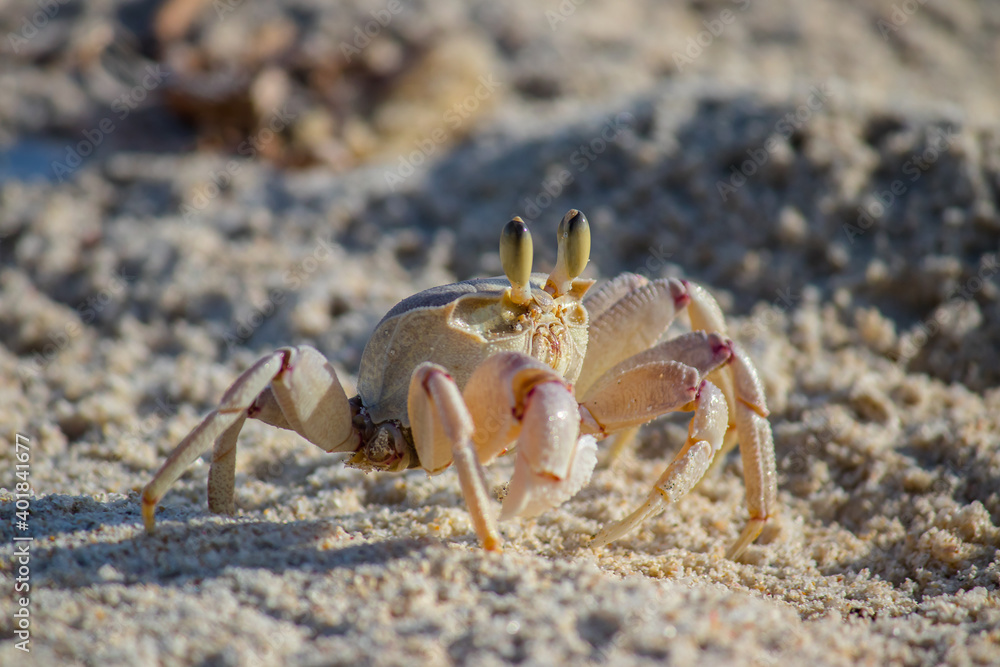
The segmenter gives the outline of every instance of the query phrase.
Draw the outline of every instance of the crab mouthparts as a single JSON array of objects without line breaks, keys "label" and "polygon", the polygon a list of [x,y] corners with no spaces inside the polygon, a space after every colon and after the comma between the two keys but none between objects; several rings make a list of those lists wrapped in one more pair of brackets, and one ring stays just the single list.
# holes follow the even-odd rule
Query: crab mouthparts
[{"label": "crab mouthparts", "polygon": [[369,423],[363,431],[362,444],[352,457],[345,464],[366,471],[377,470],[396,472],[419,466],[415,449],[408,436],[409,430],[393,421],[374,425]]}]

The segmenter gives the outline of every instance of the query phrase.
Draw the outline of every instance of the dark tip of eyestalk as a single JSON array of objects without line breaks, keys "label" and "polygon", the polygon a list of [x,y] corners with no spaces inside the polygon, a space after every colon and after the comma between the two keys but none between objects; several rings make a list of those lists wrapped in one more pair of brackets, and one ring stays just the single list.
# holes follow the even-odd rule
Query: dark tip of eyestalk
[{"label": "dark tip of eyestalk", "polygon": [[520,217],[515,217],[504,226],[501,236],[500,245],[500,253],[501,263],[505,274],[511,284],[511,298],[515,303],[524,304],[530,300],[530,283],[533,249],[533,245],[530,233],[527,226]]},{"label": "dark tip of eyestalk", "polygon": [[578,227],[581,224],[589,224],[583,213],[576,209],[570,209],[564,216],[559,224],[558,231],[560,236],[564,238],[570,233],[570,229]]},{"label": "dark tip of eyestalk", "polygon": [[565,253],[566,269],[570,278],[574,279],[582,274],[589,260],[591,245],[589,222],[583,213],[575,209],[571,209],[563,218],[559,227],[560,240],[565,243]]},{"label": "dark tip of eyestalk", "polygon": [[525,222],[518,216],[514,216],[504,227],[502,233],[503,238],[512,240],[516,243],[520,243],[524,237],[530,237],[530,232]]}]

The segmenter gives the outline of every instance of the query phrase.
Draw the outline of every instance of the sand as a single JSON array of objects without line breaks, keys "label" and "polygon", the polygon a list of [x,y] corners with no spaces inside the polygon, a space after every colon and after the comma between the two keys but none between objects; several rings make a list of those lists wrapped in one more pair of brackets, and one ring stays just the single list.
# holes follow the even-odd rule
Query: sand
[{"label": "sand", "polygon": [[[61,5],[44,21],[13,6],[0,13],[14,35],[0,83],[0,500],[0,663],[49,665],[528,664],[1000,664],[1000,126],[1000,15],[993,3],[612,3],[423,3],[175,2],[160,14],[133,4]],[[767,387],[779,477],[779,515],[736,563],[723,556],[746,522],[741,462],[735,454],[689,496],[624,539],[596,551],[589,537],[639,504],[686,436],[685,414],[644,426],[636,444],[568,502],[538,518],[502,523],[503,554],[479,550],[454,473],[363,474],[288,432],[249,422],[240,438],[234,518],[207,512],[205,459],[192,466],[161,501],[156,536],[144,535],[137,498],[161,462],[252,361],[283,344],[314,344],[352,386],[371,329],[393,304],[422,288],[499,272],[498,235],[509,216],[522,215],[534,231],[537,271],[552,268],[557,220],[572,206],[589,215],[595,241],[588,277],[603,280],[626,270],[691,279],[709,288],[726,310],[730,336],[749,351]],[[18,471],[30,473],[29,515],[16,516]],[[513,465],[503,458],[487,470],[491,488],[508,481]],[[96,54],[126,28],[133,36],[111,61]],[[20,597],[28,599],[30,642],[18,636]]]}]

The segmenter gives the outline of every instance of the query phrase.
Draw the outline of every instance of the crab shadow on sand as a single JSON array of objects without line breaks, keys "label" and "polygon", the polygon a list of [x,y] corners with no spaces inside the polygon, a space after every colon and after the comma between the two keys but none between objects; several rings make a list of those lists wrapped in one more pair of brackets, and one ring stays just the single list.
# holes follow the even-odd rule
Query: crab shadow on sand
[{"label": "crab shadow on sand", "polygon": [[[154,535],[147,535],[143,530],[137,495],[104,503],[85,497],[49,496],[35,501],[38,512],[46,511],[47,521],[36,532],[32,549],[33,575],[41,588],[74,589],[109,583],[174,585],[181,586],[191,582],[214,578],[232,569],[262,569],[277,573],[293,570],[327,572],[339,569],[353,570],[368,565],[384,565],[394,560],[407,558],[430,548],[436,541],[431,539],[393,538],[351,545],[352,538],[342,533],[336,545],[330,548],[318,546],[320,542],[337,532],[338,518],[284,522],[253,520],[222,520],[209,516],[195,518],[183,517],[184,521],[161,520]],[[80,539],[71,539],[68,546],[47,546],[49,538],[75,532]],[[129,526],[135,529],[122,535],[121,528]],[[46,502],[51,498],[58,499],[58,503]],[[108,535],[109,530],[119,534]]]}]

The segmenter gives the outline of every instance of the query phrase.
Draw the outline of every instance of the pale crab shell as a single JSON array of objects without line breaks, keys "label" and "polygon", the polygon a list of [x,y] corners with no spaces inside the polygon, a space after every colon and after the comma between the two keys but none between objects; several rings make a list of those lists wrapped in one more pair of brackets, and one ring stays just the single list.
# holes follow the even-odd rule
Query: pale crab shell
[{"label": "pale crab shell", "polygon": [[[406,298],[391,309],[378,324],[362,355],[357,390],[373,424],[395,419],[408,428],[407,399],[408,387],[413,369],[426,360],[447,368],[459,387],[463,388],[475,369],[489,356],[506,350],[531,354],[534,326],[514,327],[501,318],[501,299],[511,283],[504,277],[474,279],[432,288]],[[579,375],[587,351],[588,315],[581,303],[563,319],[573,349],[564,351],[562,376],[572,384]],[[531,279],[532,290],[543,291],[547,274],[533,273]]]}]

